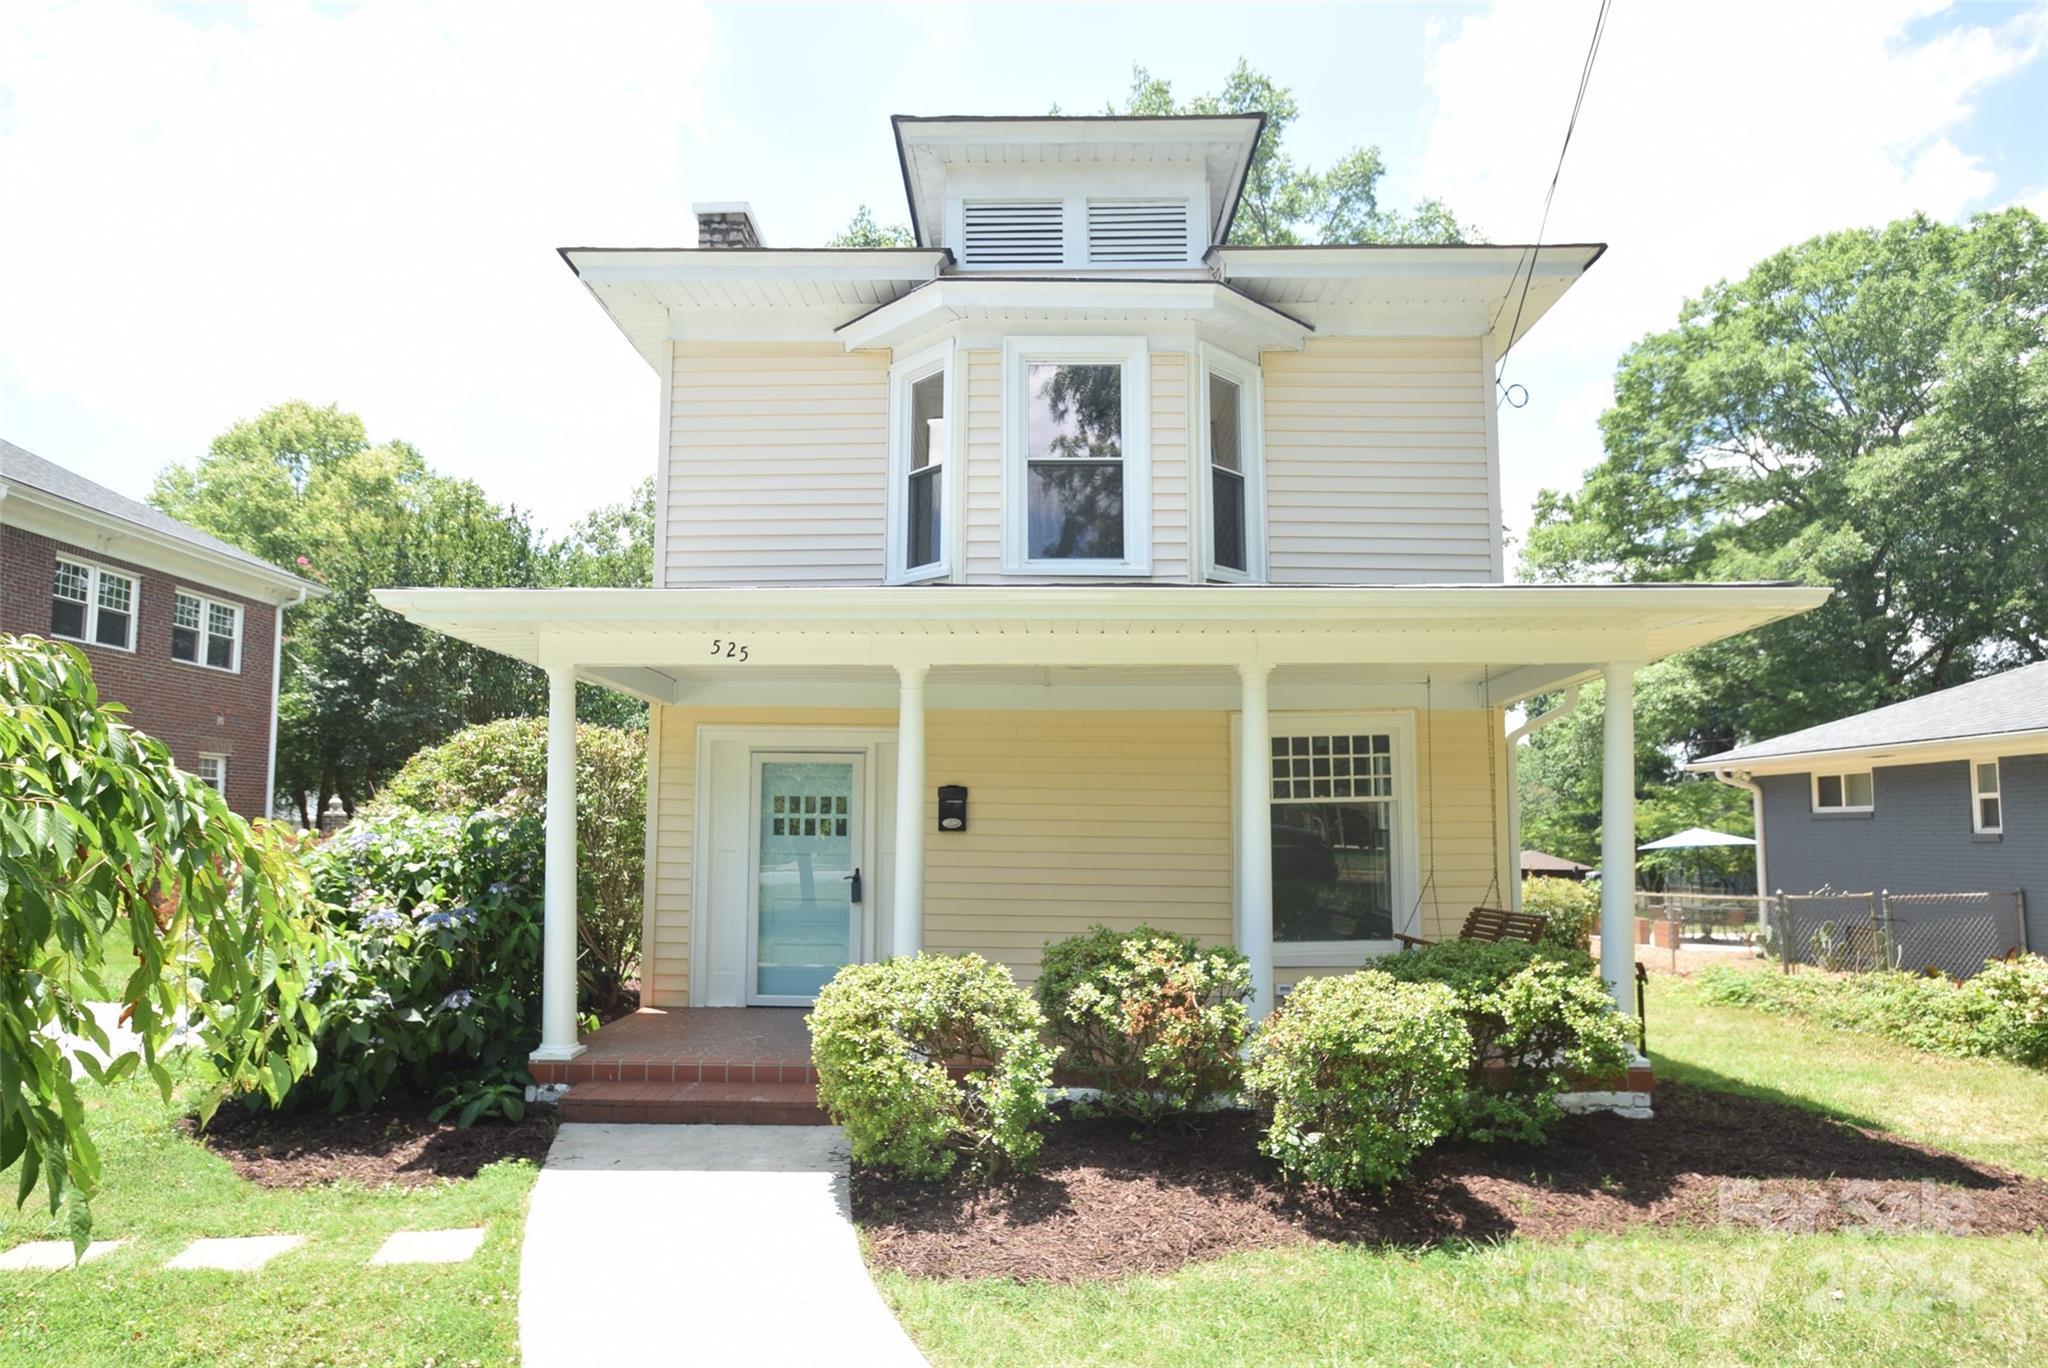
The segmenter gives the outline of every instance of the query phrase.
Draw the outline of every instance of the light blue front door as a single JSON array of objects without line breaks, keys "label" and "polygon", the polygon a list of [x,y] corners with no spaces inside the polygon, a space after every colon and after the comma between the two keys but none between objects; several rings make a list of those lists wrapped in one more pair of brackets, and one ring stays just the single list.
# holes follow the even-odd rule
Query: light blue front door
[{"label": "light blue front door", "polygon": [[861,942],[865,873],[862,869],[864,757],[857,755],[768,754],[755,756],[756,825],[751,1002],[807,1004],[843,965],[857,958]]}]

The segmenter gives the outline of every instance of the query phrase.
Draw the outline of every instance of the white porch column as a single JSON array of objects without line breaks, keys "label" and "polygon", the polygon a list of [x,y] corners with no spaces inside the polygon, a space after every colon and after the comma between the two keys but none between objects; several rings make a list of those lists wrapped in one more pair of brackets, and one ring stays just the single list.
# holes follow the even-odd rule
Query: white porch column
[{"label": "white porch column", "polygon": [[892,927],[891,955],[917,954],[922,947],[925,846],[925,686],[929,668],[923,664],[898,666],[900,684],[895,807]]},{"label": "white porch column", "polygon": [[1635,956],[1634,911],[1635,855],[1635,774],[1633,696],[1634,663],[1609,663],[1604,669],[1601,877],[1600,970],[1620,1011],[1632,1015]]},{"label": "white porch column", "polygon": [[1270,665],[1240,665],[1242,688],[1238,809],[1239,854],[1236,939],[1238,948],[1247,956],[1253,985],[1252,1019],[1261,1021],[1272,1011],[1275,999],[1273,951],[1272,858],[1270,802],[1270,726],[1268,696]]},{"label": "white porch column", "polygon": [[572,667],[552,666],[548,667],[549,701],[545,812],[542,1040],[532,1058],[544,1061],[566,1061],[583,1052],[577,1033],[577,851],[576,683]]}]

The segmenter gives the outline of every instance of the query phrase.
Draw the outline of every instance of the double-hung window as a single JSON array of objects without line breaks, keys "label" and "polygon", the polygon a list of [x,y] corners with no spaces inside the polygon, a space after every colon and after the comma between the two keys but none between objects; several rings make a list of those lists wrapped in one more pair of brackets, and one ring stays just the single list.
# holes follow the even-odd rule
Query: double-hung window
[{"label": "double-hung window", "polygon": [[1013,338],[1005,345],[1005,569],[1014,573],[1143,575],[1150,570],[1149,367],[1144,338]]},{"label": "double-hung window", "polygon": [[174,660],[231,672],[238,671],[241,630],[241,609],[237,605],[207,598],[193,591],[181,589],[174,594],[171,651]]},{"label": "double-hung window", "polygon": [[1203,418],[1200,429],[1205,478],[1197,493],[1204,510],[1200,532],[1206,578],[1229,580],[1264,580],[1264,506],[1260,424],[1262,401],[1259,367],[1213,347],[1203,346],[1200,402]]},{"label": "double-hung window", "polygon": [[1971,762],[1973,831],[1978,834],[1989,835],[2002,833],[2002,799],[1999,762],[1995,759],[1975,761]]},{"label": "double-hung window", "polygon": [[1388,715],[1275,714],[1267,755],[1241,759],[1266,770],[1270,817],[1273,932],[1278,958],[1288,964],[1357,964],[1369,949],[1390,943],[1397,931],[1411,931],[1417,873],[1415,791],[1412,772],[1413,732],[1409,718]]},{"label": "double-hung window", "polygon": [[889,515],[889,567],[892,580],[904,582],[941,577],[950,570],[950,510],[957,491],[951,486],[960,476],[947,474],[953,406],[953,349],[950,341],[892,367],[891,392],[891,491]]},{"label": "double-hung window", "polygon": [[130,651],[134,650],[134,632],[139,582],[132,576],[59,555],[55,561],[52,590],[51,627],[52,636]]},{"label": "double-hung window", "polygon": [[228,758],[225,754],[199,754],[196,775],[201,781],[225,798],[227,791],[227,774]]},{"label": "double-hung window", "polygon": [[1830,773],[1815,773],[1812,777],[1812,810],[1817,813],[1834,812],[1866,813],[1874,810],[1874,790],[1872,772],[1865,770]]}]

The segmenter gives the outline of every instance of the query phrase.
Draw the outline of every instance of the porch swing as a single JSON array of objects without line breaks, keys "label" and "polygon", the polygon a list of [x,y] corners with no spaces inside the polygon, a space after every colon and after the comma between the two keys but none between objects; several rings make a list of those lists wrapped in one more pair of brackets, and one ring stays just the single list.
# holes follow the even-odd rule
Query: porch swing
[{"label": "porch swing", "polygon": [[[1490,879],[1482,904],[1471,909],[1457,938],[1462,941],[1516,941],[1536,945],[1547,925],[1547,917],[1495,905],[1506,901],[1500,882],[1500,833],[1497,753],[1499,740],[1492,717],[1490,667],[1482,675],[1482,728],[1488,775]],[[1436,879],[1436,807],[1433,782],[1438,759],[1434,746],[1433,677],[1425,677],[1424,734],[1428,765],[1425,775],[1427,802],[1428,865],[1408,921],[1411,926],[1419,930],[1421,910]],[[1395,933],[1404,950],[1435,943],[1419,936]]]}]

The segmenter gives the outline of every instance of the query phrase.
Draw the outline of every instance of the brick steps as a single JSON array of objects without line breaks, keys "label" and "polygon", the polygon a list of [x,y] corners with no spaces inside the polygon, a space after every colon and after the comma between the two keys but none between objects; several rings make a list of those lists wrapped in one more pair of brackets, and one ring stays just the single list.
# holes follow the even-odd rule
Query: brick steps
[{"label": "brick steps", "polygon": [[561,1100],[561,1115],[564,1122],[692,1124],[824,1125],[829,1120],[817,1105],[815,1084],[807,1082],[640,1082],[594,1081],[574,1083]]}]

